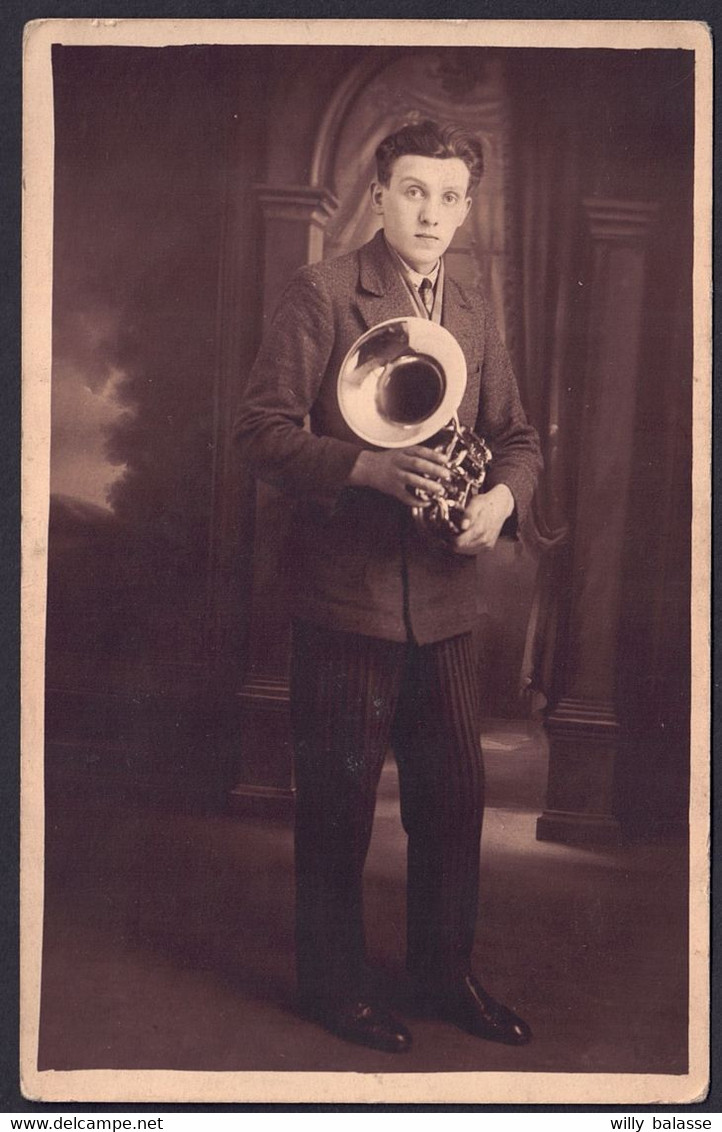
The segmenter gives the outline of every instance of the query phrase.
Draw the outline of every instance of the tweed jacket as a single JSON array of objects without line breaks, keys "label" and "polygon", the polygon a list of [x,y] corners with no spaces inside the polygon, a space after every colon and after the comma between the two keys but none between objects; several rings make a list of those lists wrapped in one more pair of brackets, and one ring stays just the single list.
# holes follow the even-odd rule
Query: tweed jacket
[{"label": "tweed jacket", "polygon": [[[294,615],[330,628],[398,641],[413,640],[422,645],[472,629],[483,607],[473,558],[430,544],[414,528],[409,507],[374,489],[347,486],[348,476],[364,444],[351,431],[340,414],[336,391],[338,373],[346,353],[363,332],[386,319],[417,313],[381,232],[356,252],[300,269],[286,287],[253,367],[235,422],[234,434],[255,475],[295,497],[294,517],[286,556]],[[510,363],[484,296],[457,283],[446,270],[441,323],[455,336],[466,358],[468,377],[458,417],[485,438],[493,454],[486,487],[505,482],[514,496],[515,513],[507,527],[515,528],[529,507],[540,465],[538,440],[523,411]],[[303,427],[308,414],[311,431]]]}]

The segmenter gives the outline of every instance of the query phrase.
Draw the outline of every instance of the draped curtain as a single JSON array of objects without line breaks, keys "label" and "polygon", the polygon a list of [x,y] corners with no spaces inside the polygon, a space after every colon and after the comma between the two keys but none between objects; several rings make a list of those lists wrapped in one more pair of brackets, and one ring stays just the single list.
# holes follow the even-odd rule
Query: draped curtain
[{"label": "draped curtain", "polygon": [[515,364],[525,404],[540,433],[545,469],[534,500],[531,517],[523,533],[526,544],[539,560],[522,665],[521,686],[530,714],[540,711],[554,696],[560,674],[554,651],[567,604],[561,601],[568,572],[569,518],[574,512],[574,469],[577,463],[575,422],[583,390],[585,335],[585,239],[581,212],[583,147],[574,78],[567,65],[555,67],[546,52],[543,61],[537,52],[520,52],[507,57],[511,145],[509,219],[514,250],[512,277],[509,345]]}]

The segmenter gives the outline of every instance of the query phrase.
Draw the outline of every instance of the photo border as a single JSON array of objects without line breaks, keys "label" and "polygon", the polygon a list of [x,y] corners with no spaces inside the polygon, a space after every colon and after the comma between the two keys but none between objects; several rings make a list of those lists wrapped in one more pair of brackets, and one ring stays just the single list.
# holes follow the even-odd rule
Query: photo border
[{"label": "photo border", "polygon": [[[229,1103],[496,1104],[620,1104],[684,1104],[703,1099],[709,1076],[709,766],[710,676],[709,641],[711,566],[711,392],[712,46],[708,27],[693,21],[627,20],[423,20],[355,19],[82,19],[35,20],[26,26],[24,40],[22,413],[24,438],[21,480],[23,507],[22,549],[21,764],[21,1014],[20,1053],[22,1092],[28,1099],[49,1102]],[[43,828],[44,650],[49,487],[53,200],[53,146],[51,46],[55,43],[100,47],[201,44],[412,45],[422,33],[424,45],[643,49],[693,49],[696,58],[694,237],[693,522],[691,603],[692,669],[690,844],[690,1067],[687,1075],[524,1073],[201,1073],[147,1070],[37,1071],[43,905]]]}]

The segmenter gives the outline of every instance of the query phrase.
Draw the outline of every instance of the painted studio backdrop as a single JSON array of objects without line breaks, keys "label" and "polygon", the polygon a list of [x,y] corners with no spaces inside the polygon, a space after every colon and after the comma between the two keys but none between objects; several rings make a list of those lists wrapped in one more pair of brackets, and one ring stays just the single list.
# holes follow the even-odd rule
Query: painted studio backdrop
[{"label": "painted studio backdrop", "polygon": [[[479,134],[487,167],[469,219],[449,253],[456,276],[485,287],[514,363],[524,402],[542,440],[546,469],[522,543],[505,542],[479,561],[479,584],[488,608],[480,633],[485,659],[484,697],[488,718],[534,731],[544,752],[543,793],[534,824],[537,843],[610,847],[685,838],[688,794],[693,56],[683,51],[277,46],[130,48],[56,46],[53,53],[55,112],[55,198],[52,435],[47,662],[48,905],[71,877],[59,851],[68,798],[156,807],[189,815],[221,813],[284,829],[294,804],[287,716],[288,620],[283,598],[285,502],[249,478],[229,441],[234,409],[281,287],[299,265],[350,250],[371,236],[377,223],[366,203],[377,141],[404,120],[428,117],[459,122]],[[166,862],[169,892],[194,864],[189,847],[181,859]],[[164,910],[139,894],[136,915],[159,926]]]}]

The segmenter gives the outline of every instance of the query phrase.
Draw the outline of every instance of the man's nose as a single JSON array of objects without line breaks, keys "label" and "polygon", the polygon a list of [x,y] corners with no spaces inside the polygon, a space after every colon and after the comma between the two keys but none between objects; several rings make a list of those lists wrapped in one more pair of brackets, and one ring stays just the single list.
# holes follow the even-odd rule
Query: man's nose
[{"label": "man's nose", "polygon": [[420,215],[421,221],[428,225],[434,225],[438,224],[439,214],[438,202],[430,198],[427,198],[422,203]]}]

